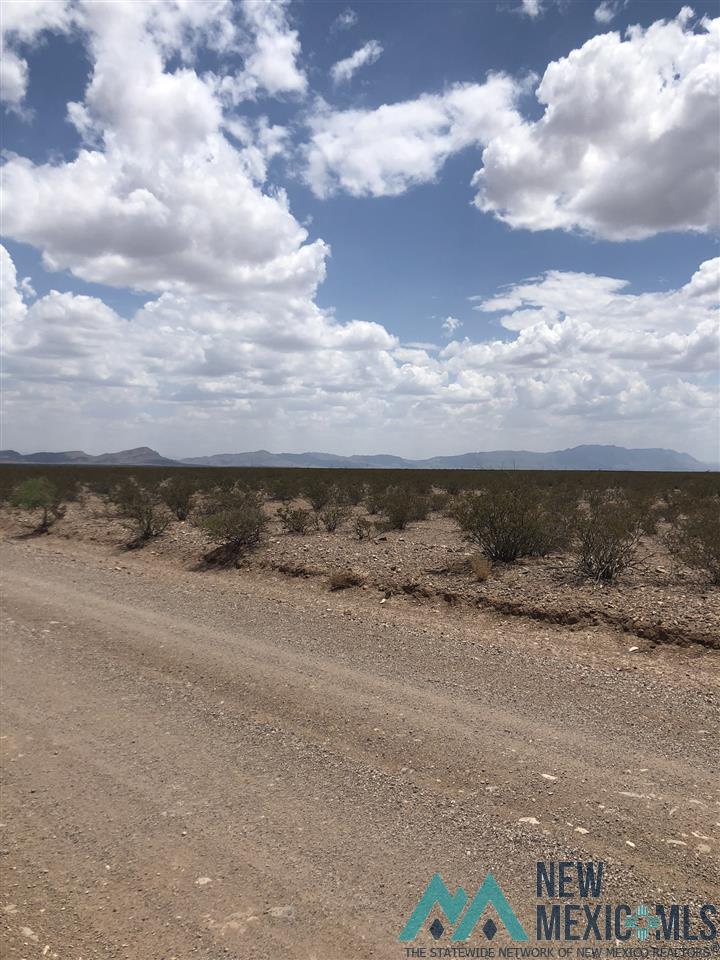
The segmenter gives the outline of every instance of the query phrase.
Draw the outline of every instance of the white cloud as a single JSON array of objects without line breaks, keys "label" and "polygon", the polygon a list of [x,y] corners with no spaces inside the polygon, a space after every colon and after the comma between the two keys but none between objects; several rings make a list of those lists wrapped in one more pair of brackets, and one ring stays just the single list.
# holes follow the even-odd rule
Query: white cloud
[{"label": "white cloud", "polygon": [[[239,43],[232,8],[219,4],[90,4],[79,7],[93,72],[84,98],[69,111],[85,142],[75,158],[41,165],[13,155],[4,164],[3,224],[10,237],[41,249],[48,270],[65,270],[82,279],[147,292],[148,302],[127,319],[98,298],[57,291],[35,299],[2,251],[6,443],[24,448],[152,444],[172,454],[261,446],[373,449],[378,442],[404,453],[437,452],[408,446],[434,435],[447,451],[477,446],[477,423],[483,422],[483,445],[565,445],[573,440],[674,444],[715,455],[717,393],[711,382],[717,359],[717,262],[704,263],[687,285],[664,293],[630,294],[621,279],[552,271],[475,302],[486,322],[503,328],[495,338],[454,340],[439,351],[429,344],[400,344],[389,330],[361,318],[344,322],[314,302],[329,250],[322,240],[311,240],[291,212],[285,195],[267,182],[269,161],[287,148],[288,130],[256,115],[243,117],[232,107],[221,75],[197,73],[197,51],[210,44],[220,60]],[[517,121],[515,82],[496,76],[406,104],[323,116],[332,134],[318,145],[313,167],[318,192],[395,193],[435,176],[445,158],[465,145],[495,140]],[[342,157],[341,148],[349,143],[358,155]]]},{"label": "white cloud", "polygon": [[370,40],[350,56],[335,63],[331,68],[330,72],[332,79],[335,84],[349,81],[352,77],[361,67],[375,63],[383,53],[383,46],[377,40]]},{"label": "white cloud", "polygon": [[533,19],[539,17],[543,11],[542,5],[539,0],[522,0],[519,10],[525,15]]},{"label": "white cloud", "polygon": [[654,23],[649,29],[631,28],[623,40],[616,32],[597,35],[568,57],[549,65],[536,92],[546,111],[536,123],[522,122],[507,128],[487,144],[482,156],[483,166],[472,181],[477,190],[476,205],[515,227],[537,230],[550,228],[579,229],[610,239],[635,239],[670,230],[708,230],[718,223],[718,79],[720,75],[720,20],[702,20],[694,30],[687,10],[674,21]]},{"label": "white cloud", "polygon": [[[622,442],[637,445],[671,445],[717,458],[718,390],[715,378],[720,350],[718,315],[720,260],[705,262],[685,286],[663,293],[629,294],[622,280],[555,271],[512,286],[475,306],[483,315],[496,315],[506,334],[486,341],[454,340],[438,352],[432,344],[402,345],[380,325],[357,320],[342,324],[310,302],[268,298],[254,307],[205,295],[168,292],[149,302],[128,322],[96,298],[53,292],[27,306],[18,292],[13,264],[4,254],[2,301],[5,317],[6,412],[21,446],[43,446],[63,435],[73,447],[71,432],[101,436],[121,419],[135,428],[134,439],[188,454],[226,447],[226,434],[240,414],[245,428],[238,448],[252,446],[248,437],[265,446],[321,446],[345,449],[351,424],[354,449],[372,448],[381,432],[387,448],[407,452],[408,431],[433,432],[445,450],[471,448],[478,418],[482,417],[485,445],[512,445],[563,446],[575,441]],[[61,403],[64,423],[55,419]]]},{"label": "white cloud", "polygon": [[259,89],[275,96],[282,94],[305,94],[307,81],[304,73],[297,63],[301,48],[297,31],[290,29],[287,19],[288,0],[242,0],[242,12],[251,34],[244,71],[236,80],[234,91],[236,98],[254,97]]},{"label": "white cloud", "polygon": [[309,122],[312,134],[306,149],[306,180],[318,196],[325,197],[340,189],[355,195],[383,196],[400,194],[413,185],[432,180],[450,155],[467,146],[495,136],[504,123],[512,121],[514,101],[517,93],[516,85],[506,76],[493,75],[483,84],[457,84],[441,95],[426,95],[412,101],[382,106],[374,110],[333,111],[320,102]]},{"label": "white cloud", "polygon": [[607,24],[611,22],[617,15],[623,4],[618,0],[603,0],[596,8],[594,12],[594,18],[598,23]]},{"label": "white cloud", "polygon": [[352,8],[348,7],[338,15],[331,25],[331,32],[346,30],[350,29],[356,25],[359,19],[357,14]]},{"label": "white cloud", "polygon": [[443,321],[441,325],[445,336],[450,337],[463,325],[459,319],[452,316],[447,316]]},{"label": "white cloud", "polygon": [[200,77],[190,66],[166,72],[164,59],[174,51],[189,62],[198,35],[217,28],[217,4],[191,4],[177,9],[181,22],[173,33],[155,5],[90,4],[84,11],[94,69],[83,104],[71,104],[69,114],[88,144],[71,162],[37,165],[22,157],[10,157],[2,170],[3,222],[6,235],[41,248],[48,269],[68,269],[85,280],[149,291],[181,290],[261,298],[267,293],[311,297],[324,274],[326,247],[321,241],[307,242],[307,231],[294,220],[282,191],[262,191],[256,183],[265,176],[267,159],[282,148],[283,130],[261,121],[243,127],[245,149],[239,153],[223,134],[223,105],[214,77]]},{"label": "white cloud", "polygon": [[310,121],[311,138],[305,150],[307,182],[321,198],[341,189],[355,195],[396,195],[419,183],[433,181],[449,156],[469,146],[482,147],[482,165],[473,178],[476,206],[516,228],[579,230],[612,240],[637,239],[666,231],[708,231],[720,222],[720,119],[717,108],[720,78],[720,19],[694,21],[691,11],[685,7],[674,21],[658,21],[647,29],[632,26],[622,38],[617,32],[597,35],[567,57],[549,64],[535,92],[544,112],[538,120],[526,121],[516,107],[525,85],[504,76],[490,76],[486,83],[455,86],[445,93],[366,110],[334,111],[319,103]]}]

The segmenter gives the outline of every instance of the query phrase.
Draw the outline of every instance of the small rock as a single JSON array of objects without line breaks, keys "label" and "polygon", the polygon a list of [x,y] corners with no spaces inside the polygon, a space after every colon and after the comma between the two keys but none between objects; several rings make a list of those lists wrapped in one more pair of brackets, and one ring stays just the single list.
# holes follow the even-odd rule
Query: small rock
[{"label": "small rock", "polygon": [[294,920],[295,916],[295,909],[293,905],[287,905],[283,906],[277,906],[268,909],[267,913],[271,916],[275,918]]},{"label": "small rock", "polygon": [[205,876],[196,878],[195,884],[199,886],[204,886],[212,882],[212,878]]},{"label": "small rock", "polygon": [[554,782],[558,780],[558,777],[550,774],[545,773],[541,773],[541,777],[549,781],[550,781]]},{"label": "small rock", "polygon": [[522,824],[539,825],[540,821],[537,818],[529,816],[531,817],[524,817],[519,819],[518,822]]},{"label": "small rock", "polygon": [[636,844],[633,842],[629,840],[626,840],[625,842],[627,846],[628,846],[634,849],[636,848]]},{"label": "small rock", "polygon": [[579,833],[580,834],[585,835],[589,833],[589,829],[578,826],[578,827],[575,828],[575,832]]}]

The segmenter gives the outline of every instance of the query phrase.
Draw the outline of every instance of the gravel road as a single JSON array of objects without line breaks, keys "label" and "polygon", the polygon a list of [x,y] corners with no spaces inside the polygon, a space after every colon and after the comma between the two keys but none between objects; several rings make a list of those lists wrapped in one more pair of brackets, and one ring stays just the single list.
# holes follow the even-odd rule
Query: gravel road
[{"label": "gravel road", "polygon": [[720,899],[720,827],[718,653],[692,657],[680,650],[629,651],[633,641],[594,629],[574,630],[481,612],[422,607],[359,590],[330,594],[323,585],[256,573],[200,573],[164,565],[147,551],[129,555],[47,538],[0,543],[2,590],[3,776],[0,907],[3,958],[272,958],[340,959],[405,957],[397,935],[432,874],[473,892],[491,868],[524,923],[533,929],[536,860],[604,860],[607,901],[705,902]]}]

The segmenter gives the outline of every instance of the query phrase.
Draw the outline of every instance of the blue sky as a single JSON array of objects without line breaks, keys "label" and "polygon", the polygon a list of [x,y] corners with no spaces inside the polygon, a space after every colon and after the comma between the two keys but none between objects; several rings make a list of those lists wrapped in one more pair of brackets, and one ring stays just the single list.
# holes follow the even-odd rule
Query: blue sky
[{"label": "blue sky", "polygon": [[717,228],[717,4],[654,3],[259,3],[163,3],[154,4],[10,3],[4,19],[3,301],[6,313],[4,445],[22,449],[84,447],[92,452],[148,443],[173,456],[256,448],[430,455],[496,447],[551,449],[583,441],[678,447],[708,460],[718,459]]}]

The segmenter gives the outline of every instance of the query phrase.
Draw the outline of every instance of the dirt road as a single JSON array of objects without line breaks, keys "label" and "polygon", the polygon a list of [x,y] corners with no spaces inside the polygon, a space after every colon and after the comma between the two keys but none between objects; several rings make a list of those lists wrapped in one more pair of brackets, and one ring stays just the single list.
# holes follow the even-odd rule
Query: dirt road
[{"label": "dirt road", "polygon": [[48,539],[2,543],[3,804],[0,843],[2,956],[77,958],[315,958],[319,960],[405,957],[397,935],[433,873],[472,892],[491,868],[524,923],[534,932],[535,861],[602,859],[606,865],[605,901],[706,902],[720,896],[720,793],[717,773],[719,720],[716,652],[693,658],[679,651],[628,652],[634,639],[591,630],[571,630],[487,613],[447,611],[357,591],[329,594],[325,586],[255,574],[172,571],[146,551],[132,556]]}]

